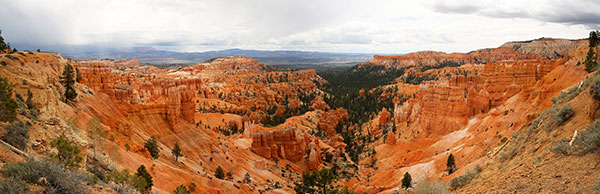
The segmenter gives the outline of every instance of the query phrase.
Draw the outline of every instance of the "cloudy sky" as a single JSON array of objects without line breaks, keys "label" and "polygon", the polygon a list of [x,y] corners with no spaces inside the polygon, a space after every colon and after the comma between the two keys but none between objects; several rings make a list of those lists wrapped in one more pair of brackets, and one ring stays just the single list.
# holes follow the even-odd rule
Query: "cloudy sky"
[{"label": "cloudy sky", "polygon": [[3,37],[19,49],[42,49],[59,51],[69,48],[119,48],[151,46],[160,49],[178,51],[203,51],[235,48],[269,50],[291,50],[374,53],[403,53],[422,50],[433,50],[451,52],[465,52],[481,48],[496,47],[507,41],[524,40],[546,37],[577,39],[587,37],[589,30],[600,28],[600,0],[536,0],[532,1],[512,0],[468,0],[464,1],[450,0],[429,0],[421,1],[379,0],[375,1],[357,0],[206,0],[57,0],[0,0],[0,27]]}]

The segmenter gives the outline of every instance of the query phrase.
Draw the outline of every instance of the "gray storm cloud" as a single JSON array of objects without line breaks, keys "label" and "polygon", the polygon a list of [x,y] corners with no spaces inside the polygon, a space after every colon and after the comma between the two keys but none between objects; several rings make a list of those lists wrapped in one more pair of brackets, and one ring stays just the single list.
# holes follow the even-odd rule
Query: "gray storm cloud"
[{"label": "gray storm cloud", "polygon": [[[182,0],[173,1],[159,0],[114,0],[100,1],[60,0],[52,1],[28,0],[10,1],[6,0],[0,8],[0,28],[3,32],[3,36],[17,48],[30,49],[40,48],[59,51],[70,50],[93,50],[142,46],[181,51],[201,51],[234,48],[257,49],[282,49],[343,52],[401,52],[421,50],[468,51],[476,48],[497,46],[506,40],[499,37],[521,40],[550,36],[561,38],[584,38],[589,29],[600,25],[600,16],[596,10],[600,10],[600,2],[587,0],[573,1],[533,1],[523,2],[514,0],[504,1],[501,5],[489,0],[468,2],[451,0],[439,1],[433,0],[423,3],[388,0],[370,1],[348,0],[321,1],[263,0],[252,1],[238,0],[208,0],[204,1]],[[522,29],[517,32],[504,29]],[[493,39],[487,34],[496,34]],[[531,25],[531,29],[523,28]]]}]

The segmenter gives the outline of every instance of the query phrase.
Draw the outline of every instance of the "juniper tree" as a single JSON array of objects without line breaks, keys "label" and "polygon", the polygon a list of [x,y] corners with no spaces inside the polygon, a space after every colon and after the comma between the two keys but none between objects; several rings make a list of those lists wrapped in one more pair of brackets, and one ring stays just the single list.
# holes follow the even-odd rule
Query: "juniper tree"
[{"label": "juniper tree", "polygon": [[402,187],[405,189],[409,189],[407,188],[412,187],[412,180],[411,175],[407,172],[406,172],[402,180]]},{"label": "juniper tree", "polygon": [[178,143],[176,142],[174,146],[174,147],[171,152],[173,155],[174,157],[175,155],[175,161],[179,160],[178,159],[178,157],[182,156],[180,147]]},{"label": "juniper tree", "polygon": [[453,155],[451,153],[448,157],[446,167],[447,165],[447,170],[449,174],[452,174],[456,168],[455,160]]},{"label": "juniper tree", "polygon": [[149,193],[153,185],[153,182],[151,174],[147,171],[145,166],[143,165],[141,165],[137,170],[137,171],[135,174],[135,176],[142,178],[142,179],[145,183],[145,184],[137,185],[142,187],[137,189],[144,193]]},{"label": "juniper tree", "polygon": [[221,179],[223,179],[225,176],[224,170],[220,167],[222,166],[218,166],[216,170],[215,171],[215,177]]},{"label": "juniper tree", "polygon": [[160,151],[158,147],[157,142],[154,136],[151,137],[151,138],[145,141],[144,146],[150,154],[153,159],[157,159],[159,156],[159,151]]}]

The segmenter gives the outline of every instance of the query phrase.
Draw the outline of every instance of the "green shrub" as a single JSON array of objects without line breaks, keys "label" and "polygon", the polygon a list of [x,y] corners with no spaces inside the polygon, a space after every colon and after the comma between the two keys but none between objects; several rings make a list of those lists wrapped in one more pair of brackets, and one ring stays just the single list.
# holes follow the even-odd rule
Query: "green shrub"
[{"label": "green shrub", "polygon": [[190,192],[194,192],[196,188],[196,184],[192,182],[188,184],[188,189]]},{"label": "green shrub", "polygon": [[[73,170],[63,169],[60,165],[44,160],[36,160],[29,157],[25,162],[9,163],[4,165],[0,172],[5,178],[21,181],[32,184],[41,184],[46,187],[47,192],[61,194],[80,194],[78,193],[86,194],[91,192],[85,187],[85,182],[90,180],[88,175]],[[48,184],[43,184],[38,182],[43,176]]]},{"label": "green shrub", "polygon": [[563,106],[558,112],[555,116],[557,120],[558,123],[556,124],[560,125],[567,121],[568,120],[574,115],[574,111],[572,110],[571,106],[567,104],[568,105]]},{"label": "green shrub", "polygon": [[174,189],[173,194],[190,194],[191,192],[187,189],[185,185],[182,184],[182,185],[177,186],[175,190]]},{"label": "green shrub", "polygon": [[0,61],[0,63],[2,66],[6,66],[9,64],[5,62],[7,61]]},{"label": "green shrub", "polygon": [[0,139],[12,145],[13,146],[22,150],[25,149],[28,139],[29,138],[28,133],[29,125],[25,124],[21,121],[17,121],[12,123],[7,127],[6,126],[6,131]]},{"label": "green shrub", "polygon": [[128,185],[121,185],[117,184],[115,185],[110,185],[111,188],[118,194],[133,194],[137,193],[133,188]]},{"label": "green shrub", "polygon": [[562,92],[556,97],[552,98],[553,103],[556,104],[561,104],[564,102],[566,102],[572,99],[576,96],[582,91],[583,87],[572,87],[566,92]]},{"label": "green shrub", "polygon": [[479,165],[474,168],[474,169],[467,172],[466,173],[455,178],[450,181],[450,186],[451,190],[455,190],[464,186],[468,184],[474,179],[478,177],[481,171],[481,167]]},{"label": "green shrub", "polygon": [[545,124],[545,127],[547,131],[548,132],[552,131],[550,130],[561,125],[570,119],[575,113],[569,104],[568,104],[558,109],[558,110],[551,118],[551,120]]},{"label": "green shrub", "polygon": [[83,158],[79,155],[81,151],[77,146],[71,144],[67,139],[60,137],[55,139],[51,142],[52,147],[57,149],[58,153],[56,154],[52,154],[51,157],[53,158],[63,165],[68,168],[72,168],[79,167],[79,163],[81,162]]},{"label": "green shrub", "polygon": [[504,162],[505,161],[510,160],[515,157],[518,153],[518,151],[517,147],[519,146],[520,142],[521,141],[516,140],[515,141],[505,147],[504,151],[503,151],[498,154],[499,160],[500,162]]},{"label": "green shrub", "polygon": [[2,181],[0,181],[0,191],[5,194],[20,194],[25,193],[25,192],[28,188],[28,186],[22,181],[10,178]]},{"label": "green shrub", "polygon": [[593,189],[594,193],[600,193],[600,179],[599,179],[592,189]]},{"label": "green shrub", "polygon": [[5,55],[5,57],[11,59],[11,60],[15,60],[20,61],[19,58],[16,57],[9,54]]},{"label": "green shrub", "polygon": [[415,191],[418,194],[450,194],[450,190],[448,192],[447,185],[438,180],[435,181],[431,182],[429,182],[423,181],[416,184]]},{"label": "green shrub", "polygon": [[595,81],[597,82],[592,83],[590,87],[591,87],[590,93],[594,99],[599,100],[600,100],[600,81]]},{"label": "green shrub", "polygon": [[568,140],[567,140],[563,138],[557,142],[554,143],[548,147],[549,150],[554,153],[560,155],[569,155],[570,153],[570,148]]},{"label": "green shrub", "polygon": [[575,149],[578,153],[582,154],[586,154],[592,152],[596,152],[600,150],[600,120],[596,120],[593,124],[583,131],[575,138],[574,143]]},{"label": "green shrub", "polygon": [[137,189],[138,192],[144,192],[147,185],[147,183],[145,179],[137,176],[131,175],[127,169],[123,169],[122,171],[115,170],[108,174],[106,178],[108,182],[112,182],[116,184],[110,186],[119,194],[127,194],[136,193],[134,189]]}]

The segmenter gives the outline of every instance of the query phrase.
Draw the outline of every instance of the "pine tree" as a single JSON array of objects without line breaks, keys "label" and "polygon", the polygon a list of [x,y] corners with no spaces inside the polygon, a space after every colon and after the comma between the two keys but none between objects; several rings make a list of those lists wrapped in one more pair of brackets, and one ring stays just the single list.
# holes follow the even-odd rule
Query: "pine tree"
[{"label": "pine tree", "polygon": [[1,36],[1,32],[2,32],[0,29],[0,53],[4,51],[5,50],[10,49],[10,45],[4,42],[4,38]]},{"label": "pine tree", "polygon": [[31,91],[31,90],[28,89],[27,93],[27,97],[26,104],[28,109],[36,109],[35,105],[32,100],[33,99],[33,95]]},{"label": "pine tree", "polygon": [[153,159],[157,159],[159,156],[159,151],[160,151],[158,147],[157,142],[154,136],[151,137],[151,138],[145,141],[144,146],[150,154]]},{"label": "pine tree", "polygon": [[[600,44],[600,32],[596,31],[591,31],[588,38],[589,42],[589,49],[585,60],[584,63],[586,66],[586,71],[591,72],[595,70],[598,63],[598,44]],[[595,47],[595,51],[594,53],[594,49]]]},{"label": "pine tree", "polygon": [[596,65],[596,63],[594,59],[594,55],[595,55],[594,51],[592,47],[589,47],[589,49],[586,58],[584,62],[585,66],[585,70],[588,72],[593,72]]},{"label": "pine tree", "polygon": [[175,157],[176,162],[178,159],[178,157],[182,156],[180,147],[178,143],[176,142],[173,149],[172,150],[171,152]]},{"label": "pine tree", "polygon": [[75,82],[74,77],[74,72],[73,68],[69,63],[65,68],[60,79],[61,84],[66,88],[64,95],[64,96],[67,101],[71,101],[77,97],[77,93],[73,87]]},{"label": "pine tree", "polygon": [[412,180],[411,175],[407,172],[406,172],[402,180],[402,187],[405,189],[409,189],[407,188],[412,187]]},{"label": "pine tree", "polygon": [[80,72],[78,68],[76,68],[76,80],[78,83],[81,82],[81,78],[82,80]]},{"label": "pine tree", "polygon": [[136,176],[141,178],[144,180],[145,184],[141,185],[144,187],[140,189],[145,192],[143,193],[149,193],[153,185],[153,182],[151,174],[147,171],[145,166],[143,165],[141,165],[137,170],[137,171],[135,174]]},{"label": "pine tree", "polygon": [[596,55],[595,62],[598,62],[598,44],[600,44],[600,33],[597,29],[596,31],[591,31],[590,33],[589,42],[589,46],[595,48],[596,48]]},{"label": "pine tree", "polygon": [[15,120],[16,118],[16,111],[18,107],[17,101],[13,99],[12,96],[13,95],[12,88],[6,79],[0,77],[0,121],[7,122],[11,122]]},{"label": "pine tree", "polygon": [[447,170],[449,174],[452,174],[456,168],[455,160],[453,155],[451,153],[448,157],[447,162]]},{"label": "pine tree", "polygon": [[215,171],[215,177],[221,179],[223,179],[225,176],[224,170],[220,167],[222,166],[218,166],[216,170]]}]

